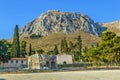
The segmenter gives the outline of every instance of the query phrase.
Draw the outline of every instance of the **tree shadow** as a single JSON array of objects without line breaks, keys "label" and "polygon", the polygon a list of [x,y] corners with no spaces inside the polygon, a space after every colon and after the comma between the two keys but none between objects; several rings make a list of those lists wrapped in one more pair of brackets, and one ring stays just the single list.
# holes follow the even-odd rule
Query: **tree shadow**
[{"label": "tree shadow", "polygon": [[1,80],[7,80],[5,79],[0,79]]}]

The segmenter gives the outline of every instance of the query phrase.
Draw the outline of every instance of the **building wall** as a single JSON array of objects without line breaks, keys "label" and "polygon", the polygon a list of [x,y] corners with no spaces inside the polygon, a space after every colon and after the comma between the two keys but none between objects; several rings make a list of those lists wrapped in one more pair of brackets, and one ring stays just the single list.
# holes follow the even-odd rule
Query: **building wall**
[{"label": "building wall", "polygon": [[[46,66],[47,67],[50,69],[53,69],[57,68],[57,64],[73,64],[72,57],[73,56],[65,54],[59,55],[48,55],[44,56],[44,59],[43,57],[44,60],[42,60],[39,54],[35,54],[31,56],[28,58],[28,68],[31,69],[41,69]],[[43,66],[42,67],[43,62],[47,62],[46,63],[43,63],[47,65]]]},{"label": "building wall", "polygon": [[10,58],[12,59],[7,62],[9,63],[4,63],[3,65],[3,62],[0,66],[1,67],[3,67],[4,64],[4,67],[12,67],[10,68],[14,67],[18,68],[22,67],[21,68],[27,67],[27,59],[23,58]]},{"label": "building wall", "polygon": [[8,63],[13,64],[20,64],[23,65],[21,64],[26,65],[27,64],[27,60],[9,60]]},{"label": "building wall", "polygon": [[57,64],[73,64],[72,57],[71,55],[63,54],[59,54],[61,55],[57,55]]},{"label": "building wall", "polygon": [[31,69],[40,69],[40,59],[39,54],[35,54],[31,56],[28,58],[28,68]]}]

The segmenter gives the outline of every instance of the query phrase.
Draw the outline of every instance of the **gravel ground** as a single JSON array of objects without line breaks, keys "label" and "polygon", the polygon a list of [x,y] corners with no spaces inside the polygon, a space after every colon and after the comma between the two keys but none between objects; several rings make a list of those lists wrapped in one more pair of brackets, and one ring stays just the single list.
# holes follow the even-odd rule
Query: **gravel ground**
[{"label": "gravel ground", "polygon": [[77,71],[63,72],[58,72],[44,73],[28,73],[26,74],[27,73],[21,74],[0,74],[0,80],[120,80],[120,70],[101,70],[103,71],[99,70],[101,71]]}]

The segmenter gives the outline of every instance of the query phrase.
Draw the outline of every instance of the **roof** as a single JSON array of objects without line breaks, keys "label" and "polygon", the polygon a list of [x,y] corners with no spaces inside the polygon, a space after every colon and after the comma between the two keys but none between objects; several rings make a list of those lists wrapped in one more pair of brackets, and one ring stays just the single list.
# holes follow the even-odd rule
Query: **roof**
[{"label": "roof", "polygon": [[72,56],[72,55],[64,53],[56,55],[58,56],[62,56],[67,55],[68,56]]},{"label": "roof", "polygon": [[44,56],[46,61],[55,61],[57,57],[55,56],[57,55],[46,55]]},{"label": "roof", "polygon": [[28,60],[28,58],[12,58],[9,60]]}]

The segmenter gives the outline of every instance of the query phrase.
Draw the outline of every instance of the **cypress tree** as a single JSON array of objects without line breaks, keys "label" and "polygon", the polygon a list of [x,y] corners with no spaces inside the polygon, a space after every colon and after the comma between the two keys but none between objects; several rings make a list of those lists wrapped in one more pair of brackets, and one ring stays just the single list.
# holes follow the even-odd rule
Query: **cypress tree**
[{"label": "cypress tree", "polygon": [[33,55],[32,54],[32,46],[30,42],[29,47],[29,56]]},{"label": "cypress tree", "polygon": [[69,52],[71,55],[74,48],[74,46],[72,42],[70,40],[69,45]]},{"label": "cypress tree", "polygon": [[81,55],[82,49],[82,40],[80,34],[77,39],[77,48]]},{"label": "cypress tree", "polygon": [[15,27],[13,39],[12,46],[12,57],[20,57],[20,47],[19,34],[19,29],[17,24]]},{"label": "cypress tree", "polygon": [[61,53],[63,53],[64,49],[64,43],[62,39],[61,42],[60,48],[61,46],[60,50],[61,48]]},{"label": "cypress tree", "polygon": [[65,37],[63,41],[64,45],[64,53],[68,53],[68,44],[66,40],[66,39]]},{"label": "cypress tree", "polygon": [[62,41],[61,39],[61,53],[68,53],[68,44],[66,40],[66,39],[65,37]]},{"label": "cypress tree", "polygon": [[59,54],[58,48],[56,44],[54,50],[55,51],[53,51],[55,55]]},{"label": "cypress tree", "polygon": [[25,57],[26,53],[26,41],[22,41],[20,47],[20,53],[21,57]]},{"label": "cypress tree", "polygon": [[76,52],[75,57],[77,61],[79,58],[79,61],[82,53],[82,40],[80,34],[77,39],[76,48]]}]

